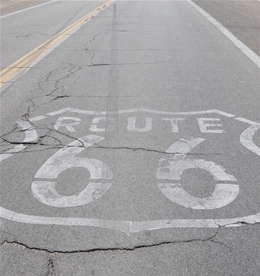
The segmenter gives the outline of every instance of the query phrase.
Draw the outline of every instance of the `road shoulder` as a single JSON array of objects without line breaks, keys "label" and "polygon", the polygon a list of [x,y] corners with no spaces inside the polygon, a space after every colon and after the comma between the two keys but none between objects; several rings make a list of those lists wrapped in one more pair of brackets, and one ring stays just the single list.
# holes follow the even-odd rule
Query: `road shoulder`
[{"label": "road shoulder", "polygon": [[47,2],[51,1],[49,0],[0,0],[1,12],[1,16],[3,16],[13,12],[16,12],[23,9],[31,7],[37,5]]},{"label": "road shoulder", "polygon": [[260,1],[255,0],[239,1],[223,1],[197,0],[193,0],[193,1],[217,20],[246,45],[258,55],[260,55],[260,22],[259,18],[260,10]]}]

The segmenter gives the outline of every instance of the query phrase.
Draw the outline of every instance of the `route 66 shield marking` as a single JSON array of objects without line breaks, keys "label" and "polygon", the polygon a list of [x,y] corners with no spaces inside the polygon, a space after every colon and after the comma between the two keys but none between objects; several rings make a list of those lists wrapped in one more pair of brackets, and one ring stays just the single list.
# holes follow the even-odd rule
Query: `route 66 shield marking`
[{"label": "route 66 shield marking", "polygon": [[[101,200],[108,190],[113,189],[113,183],[117,174],[111,169],[111,165],[98,159],[78,156],[80,152],[86,151],[94,145],[106,140],[106,133],[115,131],[118,120],[122,120],[122,124],[126,132],[144,137],[154,130],[160,134],[167,131],[167,136],[171,135],[172,142],[164,147],[153,174],[154,178],[157,182],[157,187],[161,194],[171,206],[203,211],[221,209],[237,201],[240,194],[245,192],[241,188],[241,180],[222,164],[215,161],[199,157],[193,154],[194,150],[207,143],[212,135],[221,135],[230,130],[225,125],[225,120],[230,124],[239,123],[243,129],[236,138],[246,155],[253,154],[254,158],[260,155],[260,148],[254,143],[254,136],[260,128],[260,124],[231,114],[216,110],[211,110],[192,112],[166,112],[146,109],[142,108],[138,109],[122,110],[116,113],[110,113],[80,110],[71,108],[67,108],[53,112],[24,121],[18,122],[25,134],[24,142],[0,155],[0,162],[26,149],[28,144],[37,142],[39,138],[35,124],[42,121],[57,118],[54,124],[54,129],[58,130],[62,128],[68,132],[75,133],[82,122],[82,118],[88,118],[88,134],[79,138],[58,151],[48,158],[35,174],[34,180],[31,184],[31,195],[41,204],[57,208],[69,208],[86,205]],[[243,215],[239,217],[230,218],[189,218],[179,219],[170,217],[166,219],[142,220],[107,220],[95,218],[75,217],[58,217],[38,216],[20,213],[1,207],[0,213],[2,218],[18,222],[34,224],[51,225],[72,225],[97,227],[116,230],[129,234],[146,230],[152,230],[179,227],[223,227],[239,226],[245,223],[252,224],[260,222],[260,213]],[[83,168],[89,172],[89,180],[85,188],[77,194],[68,196],[60,194],[57,190],[55,185],[60,174],[64,171],[78,167]],[[215,188],[211,195],[206,197],[193,196],[183,188],[183,174],[191,170],[208,172],[215,182]],[[154,129],[153,125],[159,126],[159,130]],[[192,125],[191,130],[187,130],[190,123]]]}]

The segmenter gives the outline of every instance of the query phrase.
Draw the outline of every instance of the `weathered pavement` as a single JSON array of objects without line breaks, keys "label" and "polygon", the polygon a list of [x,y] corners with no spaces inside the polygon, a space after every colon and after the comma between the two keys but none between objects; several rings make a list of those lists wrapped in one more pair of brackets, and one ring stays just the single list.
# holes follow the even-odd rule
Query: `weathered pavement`
[{"label": "weathered pavement", "polygon": [[[246,48],[240,49],[200,12],[199,8],[189,1],[115,1],[94,16],[85,16],[103,2],[73,1],[58,1],[2,19],[1,65],[4,81],[1,98],[1,275],[229,275],[260,275],[259,158],[260,154],[259,73],[258,59]],[[215,2],[199,1],[200,6],[205,8],[226,25],[223,14]],[[243,42],[255,52],[255,40],[241,34]],[[255,11],[260,5],[246,0],[252,6]],[[257,27],[256,19],[247,23]],[[226,6],[225,11],[230,13],[231,4]],[[234,11],[234,20],[238,20]]]},{"label": "weathered pavement", "polygon": [[1,14],[1,16],[20,11],[24,9],[30,8],[36,6],[36,5],[40,5],[47,2],[52,1],[50,0],[0,0]]},{"label": "weathered pavement", "polygon": [[205,1],[195,0],[194,2],[196,3],[220,22],[229,30],[240,40],[244,43],[257,54],[260,55],[260,19],[259,21],[260,13],[260,8],[259,1],[246,0],[244,1]]}]

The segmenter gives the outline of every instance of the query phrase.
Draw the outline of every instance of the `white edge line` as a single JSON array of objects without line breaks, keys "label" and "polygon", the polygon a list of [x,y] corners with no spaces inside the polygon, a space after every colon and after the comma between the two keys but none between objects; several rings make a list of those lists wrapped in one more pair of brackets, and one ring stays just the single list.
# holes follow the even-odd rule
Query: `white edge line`
[{"label": "white edge line", "polygon": [[49,4],[54,2],[61,1],[59,0],[50,0],[50,1],[40,4],[30,7],[14,12],[1,16],[0,19],[4,18],[20,13],[36,8]]},{"label": "white edge line", "polygon": [[200,13],[209,21],[220,31],[236,46],[255,64],[259,69],[260,67],[260,57],[249,48],[235,36],[228,30],[219,22],[208,13],[192,1],[190,0],[185,0],[192,6]]}]

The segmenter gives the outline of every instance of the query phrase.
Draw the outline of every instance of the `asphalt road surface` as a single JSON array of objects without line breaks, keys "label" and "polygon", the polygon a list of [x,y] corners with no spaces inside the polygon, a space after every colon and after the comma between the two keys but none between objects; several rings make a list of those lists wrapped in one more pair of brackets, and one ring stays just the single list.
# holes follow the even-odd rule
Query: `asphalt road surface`
[{"label": "asphalt road surface", "polygon": [[[57,1],[2,16],[1,21],[1,205],[1,275],[51,276],[70,275],[155,275],[184,276],[195,275],[260,276],[260,176],[260,99],[259,16],[259,1],[228,2],[214,1],[110,1],[106,2],[88,1]],[[250,28],[252,36],[246,34]]]},{"label": "asphalt road surface", "polygon": [[8,15],[8,14],[17,12],[21,12],[21,10],[27,9],[33,7],[44,4],[47,2],[49,2],[52,0],[0,0],[0,6],[1,16]]}]

